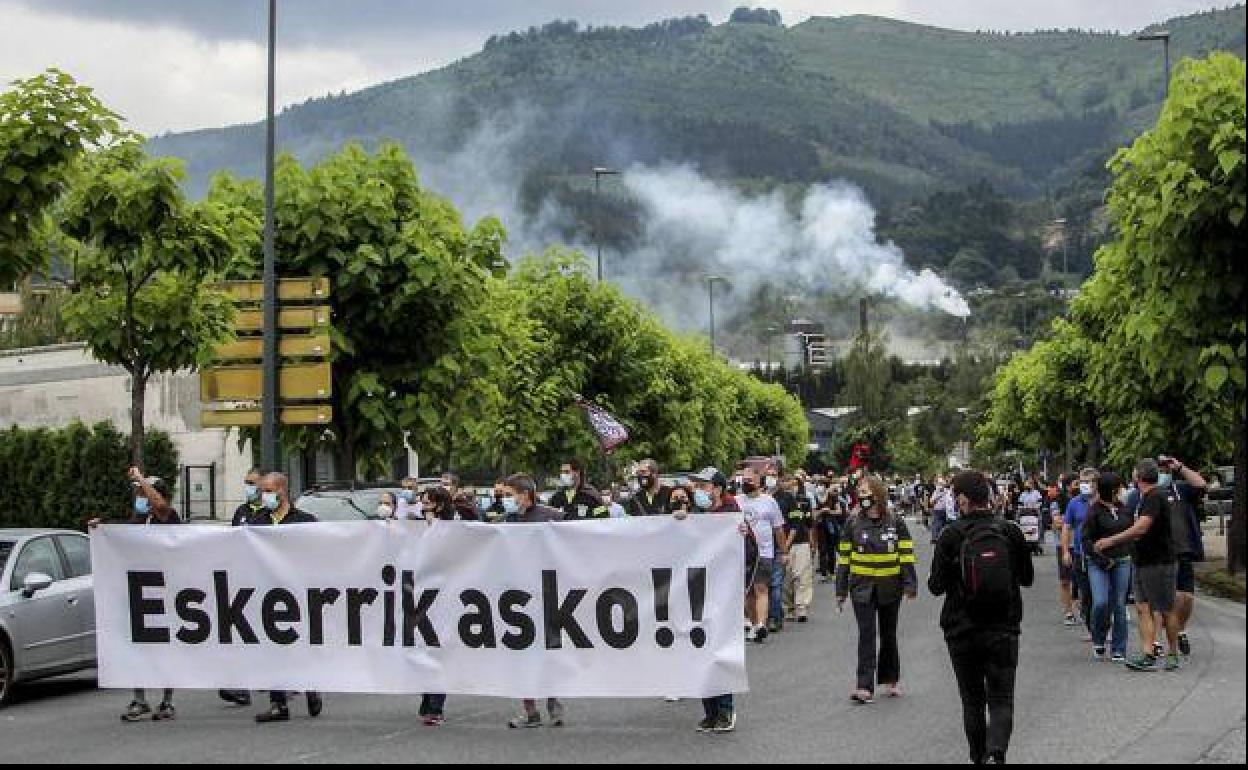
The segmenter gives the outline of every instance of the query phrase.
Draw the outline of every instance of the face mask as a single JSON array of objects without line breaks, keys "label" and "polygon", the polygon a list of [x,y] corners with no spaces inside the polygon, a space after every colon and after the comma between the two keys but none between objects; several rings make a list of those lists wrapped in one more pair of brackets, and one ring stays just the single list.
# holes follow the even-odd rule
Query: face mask
[{"label": "face mask", "polygon": [[874,505],[874,500],[873,496],[867,495],[869,496],[863,496],[859,498],[860,506],[865,510],[871,509]]},{"label": "face mask", "polygon": [[493,499],[497,502],[501,503],[504,498],[504,496],[501,492],[497,492],[493,494]]},{"label": "face mask", "polygon": [[145,497],[136,497],[133,505],[135,512],[141,515],[148,515],[150,508],[150,501]]},{"label": "face mask", "polygon": [[1169,487],[1173,480],[1173,476],[1169,473],[1159,473],[1158,485],[1162,487]]},{"label": "face mask", "polygon": [[399,493],[400,499],[406,503],[413,503],[415,499],[415,490],[405,489]]},{"label": "face mask", "polygon": [[698,508],[708,511],[712,504],[712,500],[710,494],[704,490],[696,490],[694,494],[694,501]]},{"label": "face mask", "polygon": [[776,477],[772,476],[768,476],[765,480],[765,484],[766,488],[770,490],[776,488],[778,481]]},{"label": "face mask", "polygon": [[264,492],[262,495],[262,507],[271,511],[276,510],[279,506],[279,500],[277,492]]},{"label": "face mask", "polygon": [[560,486],[566,488],[571,488],[575,486],[575,478],[573,474],[560,474]]},{"label": "face mask", "polygon": [[688,499],[678,498],[672,501],[672,506],[674,510],[688,509]]},{"label": "face mask", "polygon": [[747,495],[751,495],[758,490],[758,486],[755,482],[749,481],[742,481],[741,486],[742,491]]},{"label": "face mask", "polygon": [[641,487],[639,480],[635,478],[630,480],[629,485],[630,490],[634,493],[638,492]]},{"label": "face mask", "polygon": [[1119,493],[1118,498],[1119,503],[1124,506],[1128,504],[1130,499],[1130,490],[1124,489]]},{"label": "face mask", "polygon": [[638,477],[638,484],[641,486],[639,487],[648,489],[652,487],[654,483],[654,478],[650,476],[645,476],[643,477]]},{"label": "face mask", "polygon": [[393,506],[386,504],[380,504],[377,509],[377,514],[383,518],[390,518],[393,516],[394,510]]},{"label": "face mask", "polygon": [[423,502],[417,501],[408,505],[408,509],[409,515],[416,518],[420,518],[423,516],[424,508]]},{"label": "face mask", "polygon": [[1080,494],[1085,497],[1090,497],[1093,492],[1093,484],[1084,482],[1086,483],[1080,483],[1079,486]]},{"label": "face mask", "polygon": [[508,515],[515,515],[519,513],[520,508],[517,499],[514,497],[504,497],[502,501],[505,513]]},{"label": "face mask", "polygon": [[255,484],[247,483],[244,486],[245,499],[249,502],[254,502],[258,496],[258,489]]}]

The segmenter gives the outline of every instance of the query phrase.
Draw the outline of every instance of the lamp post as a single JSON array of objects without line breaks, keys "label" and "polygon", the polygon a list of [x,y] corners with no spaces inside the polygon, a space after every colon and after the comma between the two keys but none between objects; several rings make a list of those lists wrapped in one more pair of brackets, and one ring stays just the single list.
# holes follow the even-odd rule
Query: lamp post
[{"label": "lamp post", "polygon": [[1134,38],[1138,41],[1144,42],[1161,41],[1163,45],[1164,68],[1163,71],[1163,100],[1168,97],[1168,87],[1170,79],[1170,57],[1169,48],[1171,33],[1167,30],[1159,30],[1155,32],[1139,34]]},{"label": "lamp post", "polygon": [[594,177],[594,197],[595,201],[594,224],[594,238],[596,247],[597,279],[600,283],[603,279],[601,232],[601,211],[600,190],[600,178],[605,175],[619,175],[621,171],[604,167],[595,167],[593,171]]},{"label": "lamp post", "polygon": [[275,255],[274,190],[274,152],[275,140],[274,123],[276,24],[277,0],[269,0],[267,95],[264,200],[265,213],[263,237],[263,315],[262,408],[261,443],[263,467],[270,472],[278,470],[277,423],[278,374],[277,369],[278,342],[277,337],[277,301]]},{"label": "lamp post", "polygon": [[716,354],[715,335],[714,308],[714,285],[717,281],[722,282],[725,280],[722,276],[711,274],[703,277],[707,284],[708,292],[708,308],[709,324],[710,348],[712,356]]}]

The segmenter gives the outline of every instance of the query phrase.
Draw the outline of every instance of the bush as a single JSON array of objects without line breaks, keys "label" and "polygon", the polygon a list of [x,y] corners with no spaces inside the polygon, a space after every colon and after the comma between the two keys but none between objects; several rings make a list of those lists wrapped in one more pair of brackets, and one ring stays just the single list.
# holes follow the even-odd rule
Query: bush
[{"label": "bush", "polygon": [[[106,421],[89,428],[77,421],[60,430],[11,428],[0,433],[0,527],[55,527],[82,530],[90,518],[123,519],[130,515],[133,495],[125,476],[130,456],[128,437]],[[176,449],[167,433],[151,431],[146,435],[144,451],[149,475],[158,475],[169,483],[171,490],[176,486],[179,465]]]}]

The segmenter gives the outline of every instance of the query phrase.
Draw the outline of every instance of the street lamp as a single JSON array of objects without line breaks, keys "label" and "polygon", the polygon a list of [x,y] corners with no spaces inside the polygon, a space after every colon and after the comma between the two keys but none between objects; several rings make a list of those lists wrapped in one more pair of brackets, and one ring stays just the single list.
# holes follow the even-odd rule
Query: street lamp
[{"label": "street lamp", "polygon": [[1159,30],[1155,32],[1139,34],[1135,36],[1135,40],[1143,42],[1161,41],[1163,45],[1164,66],[1163,75],[1163,100],[1168,97],[1168,87],[1170,79],[1170,57],[1169,48],[1171,33],[1167,30]]},{"label": "street lamp", "polygon": [[605,175],[619,175],[621,171],[604,167],[593,167],[595,208],[594,217],[594,238],[596,246],[597,260],[597,279],[600,283],[603,279],[601,233],[600,178]]},{"label": "street lamp", "polygon": [[722,276],[711,274],[704,276],[703,280],[707,283],[708,293],[709,329],[710,339],[710,349],[713,357],[716,351],[715,338],[714,307],[714,284],[717,282],[726,282]]}]

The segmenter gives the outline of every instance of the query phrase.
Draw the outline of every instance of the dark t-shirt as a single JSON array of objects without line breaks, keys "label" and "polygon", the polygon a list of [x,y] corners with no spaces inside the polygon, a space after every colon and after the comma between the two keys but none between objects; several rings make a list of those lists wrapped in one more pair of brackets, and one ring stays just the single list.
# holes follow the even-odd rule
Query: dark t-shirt
[{"label": "dark t-shirt", "polygon": [[1189,558],[1199,560],[1204,558],[1202,537],[1200,537],[1199,520],[1196,514],[1196,509],[1204,495],[1204,490],[1196,488],[1182,480],[1174,481],[1167,497],[1172,507],[1171,526],[1172,540],[1174,544],[1176,557]]},{"label": "dark t-shirt", "polygon": [[1170,564],[1175,560],[1170,521],[1172,510],[1164,490],[1155,486],[1140,501],[1137,517],[1151,517],[1153,521],[1147,532],[1135,543],[1135,561],[1140,567]]},{"label": "dark t-shirt", "polygon": [[[1083,525],[1082,540],[1087,545],[1085,549],[1091,559],[1096,560],[1092,546],[1096,541],[1124,532],[1133,525],[1133,515],[1132,510],[1124,506],[1110,506],[1098,501],[1090,506]],[[1103,557],[1110,559],[1119,559],[1131,555],[1131,545],[1126,542],[1104,552]]]},{"label": "dark t-shirt", "polygon": [[792,542],[793,545],[810,543],[810,530],[814,522],[812,508],[808,498],[800,494],[794,501],[792,506],[788,511],[784,511],[783,507],[785,523],[784,528],[785,534],[796,533]]}]

